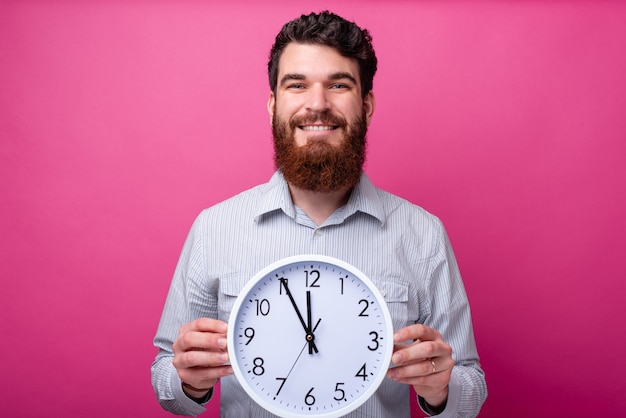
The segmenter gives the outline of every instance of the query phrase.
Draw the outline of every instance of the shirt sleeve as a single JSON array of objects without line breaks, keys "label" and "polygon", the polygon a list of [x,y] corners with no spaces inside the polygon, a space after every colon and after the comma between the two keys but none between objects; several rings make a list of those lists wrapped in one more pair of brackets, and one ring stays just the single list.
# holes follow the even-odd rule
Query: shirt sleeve
[{"label": "shirt sleeve", "polygon": [[[444,340],[452,347],[455,364],[453,369],[449,386],[449,393],[446,407],[437,417],[446,418],[459,417],[473,417],[477,416],[487,396],[487,391],[484,373],[481,368],[475,342],[469,304],[468,300],[453,251],[443,225],[439,222],[428,282],[429,294],[428,301],[429,309],[424,324],[440,332]],[[420,402],[423,412],[428,413]]]},{"label": "shirt sleeve", "polygon": [[217,317],[217,308],[214,296],[210,297],[206,285],[206,270],[204,264],[206,260],[203,253],[207,249],[203,239],[202,229],[206,227],[201,215],[194,223],[184,245],[172,280],[158,328],[154,340],[154,345],[159,349],[151,369],[153,388],[159,402],[164,409],[179,415],[195,416],[205,411],[204,404],[198,404],[187,396],[182,389],[182,383],[172,362],[174,356],[172,347],[181,326],[186,323],[201,317]]}]

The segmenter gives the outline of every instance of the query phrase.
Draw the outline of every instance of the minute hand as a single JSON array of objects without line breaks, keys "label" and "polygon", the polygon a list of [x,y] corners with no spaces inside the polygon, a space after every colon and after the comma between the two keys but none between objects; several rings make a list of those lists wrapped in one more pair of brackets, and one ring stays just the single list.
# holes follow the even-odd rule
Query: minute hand
[{"label": "minute hand", "polygon": [[300,311],[299,310],[287,283],[287,280],[283,278],[279,279],[283,285],[290,300],[305,331],[306,335],[306,339],[309,345],[309,354],[312,354],[313,352],[318,353],[318,350],[314,342],[314,337],[309,325],[305,321]]}]

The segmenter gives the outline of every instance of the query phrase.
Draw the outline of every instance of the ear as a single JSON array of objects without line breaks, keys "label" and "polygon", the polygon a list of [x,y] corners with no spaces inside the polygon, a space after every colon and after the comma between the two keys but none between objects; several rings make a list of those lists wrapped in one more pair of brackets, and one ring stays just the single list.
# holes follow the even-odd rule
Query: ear
[{"label": "ear", "polygon": [[365,97],[363,101],[364,111],[365,109],[366,122],[369,127],[375,108],[375,99],[374,95],[372,91],[370,91]]},{"label": "ear", "polygon": [[267,108],[270,120],[270,124],[272,123],[273,115],[274,117],[275,101],[275,97],[274,93],[270,91],[270,92],[267,104]]}]

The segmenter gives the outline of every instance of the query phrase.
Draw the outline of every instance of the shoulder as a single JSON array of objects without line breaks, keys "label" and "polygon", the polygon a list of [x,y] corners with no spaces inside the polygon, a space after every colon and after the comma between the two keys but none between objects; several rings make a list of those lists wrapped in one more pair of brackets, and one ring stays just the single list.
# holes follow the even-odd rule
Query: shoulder
[{"label": "shoulder", "polygon": [[436,215],[428,211],[419,205],[399,196],[379,188],[376,188],[376,192],[384,208],[386,216],[388,221],[423,225],[421,226],[438,229],[442,227],[442,222]]},{"label": "shoulder", "polygon": [[232,215],[232,210],[244,211],[249,210],[253,210],[260,199],[266,194],[269,184],[270,183],[263,183],[238,193],[203,210],[199,215],[205,217],[224,213]]},{"label": "shoulder", "polygon": [[234,222],[243,222],[247,219],[253,220],[256,206],[264,194],[264,190],[268,184],[260,184],[230,197],[224,200],[204,209],[197,215],[192,228],[204,230],[222,227],[226,227]]}]

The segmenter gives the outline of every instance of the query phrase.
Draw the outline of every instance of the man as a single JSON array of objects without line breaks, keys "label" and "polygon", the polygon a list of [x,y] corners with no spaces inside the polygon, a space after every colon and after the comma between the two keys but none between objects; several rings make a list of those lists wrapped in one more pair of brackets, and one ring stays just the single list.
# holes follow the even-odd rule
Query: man
[{"label": "man", "polygon": [[230,310],[240,289],[258,270],[279,259],[296,254],[315,253],[336,257],[355,265],[379,286],[388,289],[385,294],[396,331],[392,367],[377,392],[349,416],[408,417],[411,391],[417,394],[420,407],[428,414],[449,417],[476,416],[486,397],[486,386],[475,346],[468,302],[450,244],[440,221],[417,206],[374,187],[362,170],[365,159],[365,135],[376,106],[372,88],[377,62],[368,31],[329,12],[303,16],[286,24],[276,38],[268,66],[271,91],[267,102],[274,136],[276,172],[269,182],[242,193],[202,212],[192,227],[178,263],[154,343],[160,349],[152,368],[153,386],[162,406],[176,414],[195,415],[203,412],[217,382],[221,381],[221,414],[227,417],[259,417],[272,416],[249,398],[237,382],[228,363],[226,333]]}]

